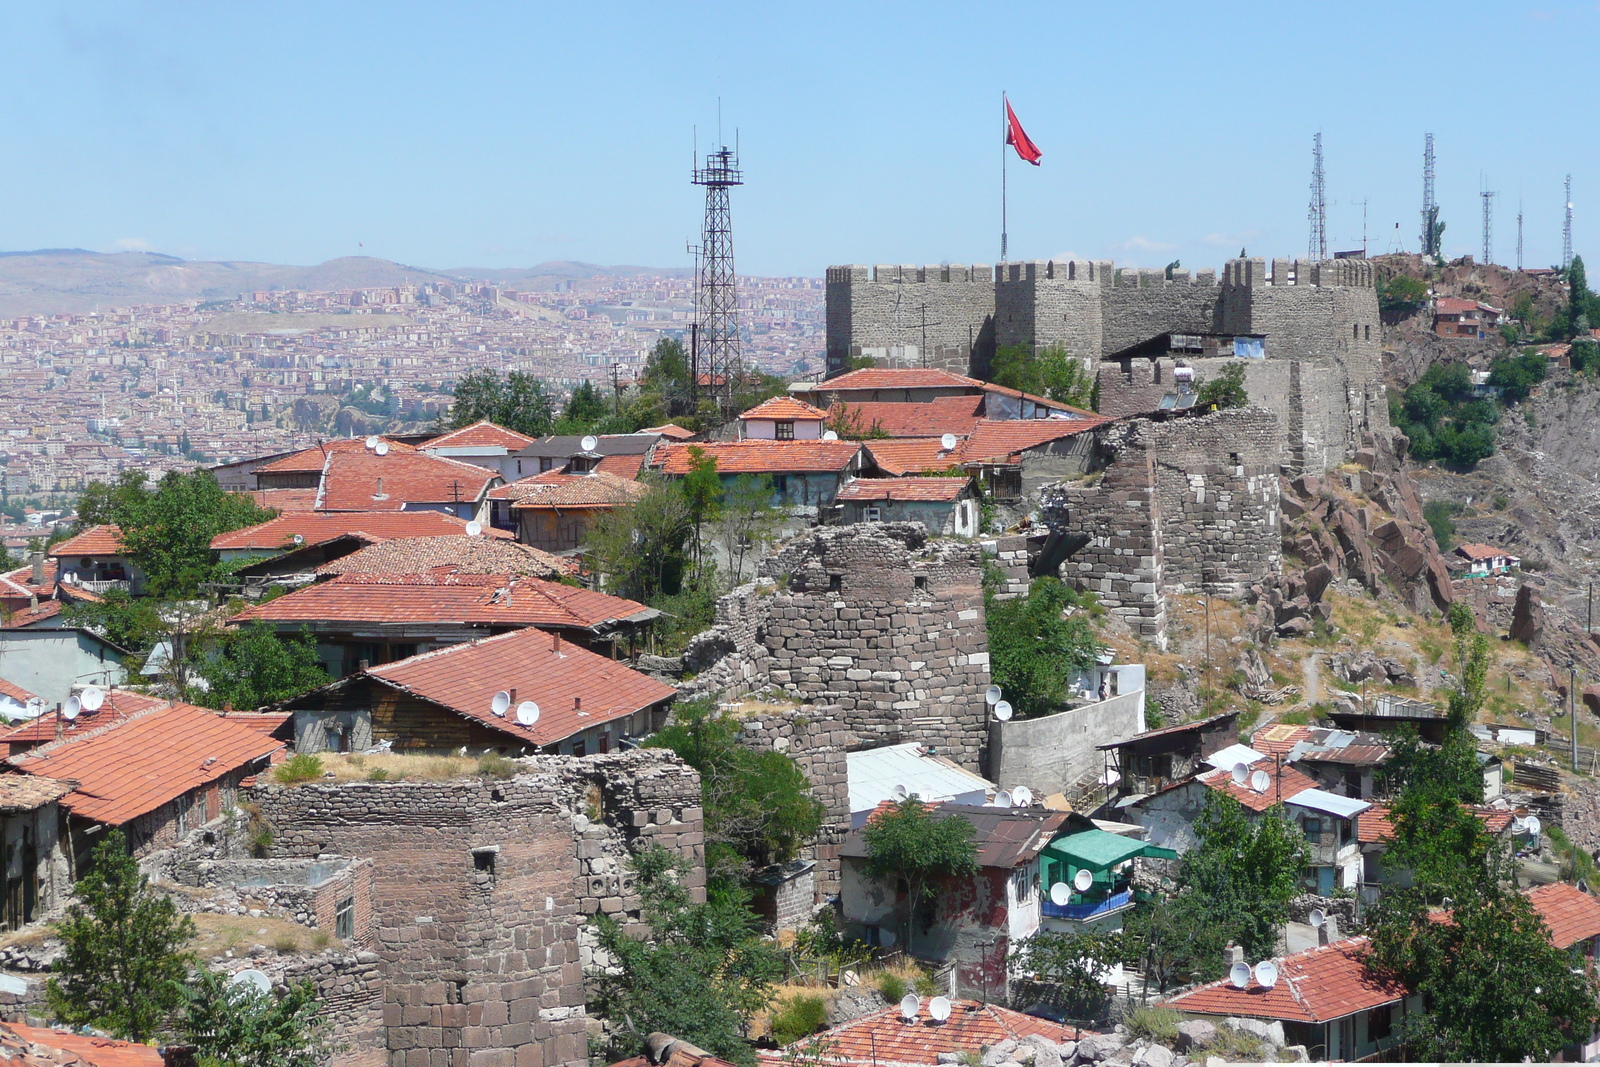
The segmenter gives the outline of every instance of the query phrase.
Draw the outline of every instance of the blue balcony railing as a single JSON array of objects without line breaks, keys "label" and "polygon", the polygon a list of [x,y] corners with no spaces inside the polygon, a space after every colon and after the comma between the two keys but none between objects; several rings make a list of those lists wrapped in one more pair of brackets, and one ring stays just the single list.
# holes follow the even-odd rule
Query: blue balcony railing
[{"label": "blue balcony railing", "polygon": [[1087,920],[1117,911],[1132,905],[1134,901],[1132,889],[1111,894],[1101,900],[1074,904],[1058,905],[1046,898],[1042,903],[1042,913],[1045,917],[1075,920]]}]

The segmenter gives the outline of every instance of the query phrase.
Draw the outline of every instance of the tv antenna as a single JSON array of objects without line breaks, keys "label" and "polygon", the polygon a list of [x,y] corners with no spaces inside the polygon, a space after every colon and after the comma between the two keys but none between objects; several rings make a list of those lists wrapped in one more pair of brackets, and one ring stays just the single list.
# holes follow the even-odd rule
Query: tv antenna
[{"label": "tv antenna", "polygon": [[997,685],[989,685],[985,692],[985,702],[991,706],[997,705],[1001,701],[1003,693],[1001,687]]},{"label": "tv antenna", "polygon": [[1310,223],[1310,233],[1308,245],[1308,259],[1315,263],[1327,260],[1325,181],[1321,131],[1314,135],[1314,155],[1313,170],[1310,188],[1311,194],[1308,216]]},{"label": "tv antenna", "polygon": [[1482,264],[1487,265],[1492,264],[1492,206],[1493,198],[1497,195],[1495,191],[1484,190],[1479,193],[1482,200]]},{"label": "tv antenna", "polygon": [[1075,874],[1073,880],[1074,888],[1079,892],[1086,892],[1092,887],[1093,881],[1093,873],[1087,869],[1080,869]]},{"label": "tv antenna", "polygon": [[1072,890],[1067,883],[1057,882],[1051,886],[1050,893],[1051,902],[1058,906],[1065,906],[1070,903]]},{"label": "tv antenna", "polygon": [[995,797],[995,806],[1005,809],[1013,808],[1014,804],[1014,799],[1011,793],[1005,790],[1000,790]]},{"label": "tv antenna", "polygon": [[1422,214],[1421,251],[1424,256],[1439,256],[1439,237],[1437,224],[1439,211],[1435,196],[1435,164],[1434,135],[1430,132],[1425,135],[1424,172],[1424,182]]},{"label": "tv antenna", "polygon": [[88,686],[81,693],[79,699],[82,708],[90,712],[95,712],[103,705],[105,696],[104,691],[94,686]]},{"label": "tv antenna", "polygon": [[1523,268],[1523,224],[1524,220],[1522,203],[1519,197],[1517,220],[1516,270],[1520,273]]},{"label": "tv antenna", "polygon": [[891,791],[891,796],[894,801],[899,802],[903,802],[909,798],[910,792],[908,788],[903,784],[896,784]]},{"label": "tv antenna", "polygon": [[955,434],[947,432],[942,435],[940,440],[941,452],[949,452],[954,450],[958,443],[958,439]]},{"label": "tv antenna", "polygon": [[1279,976],[1277,966],[1272,960],[1266,960],[1258,963],[1254,969],[1254,974],[1257,982],[1265,988],[1270,989],[1275,986]]},{"label": "tv antenna", "polygon": [[483,528],[481,523],[475,520],[467,523],[465,529],[465,534],[470,537],[476,537],[481,535]]},{"label": "tv antenna", "polygon": [[62,718],[69,722],[76,720],[80,713],[81,709],[81,702],[78,697],[72,696],[67,699],[62,706],[60,714]]},{"label": "tv antenna", "polygon": [[[702,319],[697,326],[704,352],[710,393],[724,412],[728,410],[744,376],[738,313],[737,280],[734,261],[729,189],[743,184],[736,144],[732,150],[723,144],[715,151],[695,160],[691,182],[706,188],[706,205],[700,247],[701,251],[696,303]],[[719,100],[719,144],[722,137]]]},{"label": "tv antenna", "polygon": [[1243,762],[1239,762],[1234,765],[1231,771],[1231,777],[1234,784],[1240,786],[1245,785],[1250,773],[1249,766]]}]

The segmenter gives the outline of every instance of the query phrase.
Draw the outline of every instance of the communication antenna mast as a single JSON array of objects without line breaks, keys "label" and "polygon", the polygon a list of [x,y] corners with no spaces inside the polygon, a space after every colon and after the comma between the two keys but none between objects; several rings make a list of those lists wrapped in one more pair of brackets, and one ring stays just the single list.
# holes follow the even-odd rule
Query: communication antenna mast
[{"label": "communication antenna mast", "polygon": [[1313,263],[1327,260],[1325,182],[1321,134],[1319,130],[1314,136],[1314,164],[1310,188],[1311,194],[1308,216],[1310,223],[1310,232],[1308,246],[1308,257]]},{"label": "communication antenna mast", "polygon": [[1523,270],[1523,223],[1524,219],[1522,203],[1519,197],[1519,206],[1517,216],[1517,235],[1516,268],[1519,273]]},{"label": "communication antenna mast", "polygon": [[1573,259],[1572,246],[1572,235],[1573,205],[1571,191],[1571,175],[1567,174],[1565,181],[1564,222],[1562,260],[1562,268],[1565,272],[1570,267]]},{"label": "communication antenna mast", "polygon": [[1492,203],[1496,192],[1485,190],[1479,193],[1482,199],[1482,264],[1487,265],[1492,264]]},{"label": "communication antenna mast", "polygon": [[732,236],[729,189],[743,184],[736,148],[731,149],[724,145],[697,161],[692,173],[692,183],[706,187],[706,203],[700,251],[700,266],[696,301],[699,317],[699,347],[703,358],[699,360],[708,375],[708,390],[725,412],[742,379],[743,369]]},{"label": "communication antenna mast", "polygon": [[1438,208],[1435,198],[1435,167],[1434,136],[1430,131],[1425,138],[1423,203],[1422,212],[1421,250],[1424,256],[1437,256],[1438,252],[1436,228],[1438,215]]}]

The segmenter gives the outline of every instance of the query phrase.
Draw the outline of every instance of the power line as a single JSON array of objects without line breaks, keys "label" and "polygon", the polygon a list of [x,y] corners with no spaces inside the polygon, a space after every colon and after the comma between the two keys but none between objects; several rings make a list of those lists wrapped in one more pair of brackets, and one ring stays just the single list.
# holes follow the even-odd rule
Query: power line
[{"label": "power line", "polygon": [[1310,231],[1308,245],[1308,259],[1314,262],[1320,262],[1327,259],[1325,182],[1321,131],[1314,135],[1314,158],[1312,178],[1310,188],[1311,194],[1308,216],[1310,223]]}]

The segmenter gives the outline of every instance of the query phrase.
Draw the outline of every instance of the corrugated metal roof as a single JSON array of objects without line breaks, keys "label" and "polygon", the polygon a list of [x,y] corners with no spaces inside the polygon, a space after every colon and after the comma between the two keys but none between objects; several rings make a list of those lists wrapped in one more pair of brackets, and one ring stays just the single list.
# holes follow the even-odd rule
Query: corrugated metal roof
[{"label": "corrugated metal roof", "polygon": [[1346,818],[1355,816],[1371,807],[1368,802],[1331,793],[1318,788],[1308,788],[1297,793],[1285,803]]},{"label": "corrugated metal roof", "polygon": [[1231,771],[1234,766],[1240,763],[1250,765],[1267,758],[1265,754],[1242,744],[1234,743],[1204,758],[1204,762],[1216,769]]},{"label": "corrugated metal roof", "polygon": [[927,755],[921,744],[913,742],[846,754],[850,808],[852,813],[870,812],[882,802],[894,799],[895,786],[903,785],[909,793],[933,804],[958,799],[979,800],[994,784],[941,758]]}]

